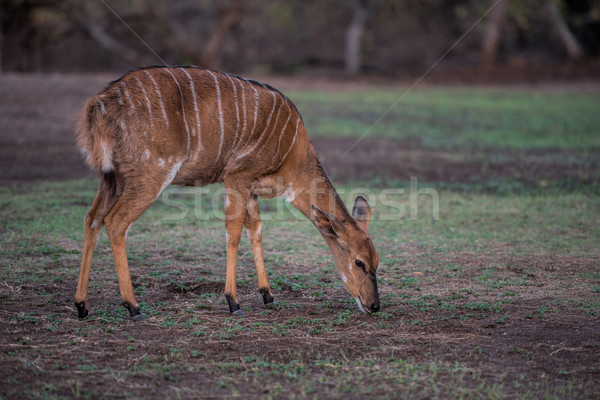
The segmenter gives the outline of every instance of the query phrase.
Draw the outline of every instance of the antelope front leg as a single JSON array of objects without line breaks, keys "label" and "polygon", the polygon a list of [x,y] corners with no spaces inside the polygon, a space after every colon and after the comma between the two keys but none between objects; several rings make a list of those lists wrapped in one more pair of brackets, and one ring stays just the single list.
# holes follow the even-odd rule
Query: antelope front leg
[{"label": "antelope front leg", "polygon": [[250,194],[248,201],[248,206],[244,223],[251,243],[257,274],[258,284],[259,290],[263,297],[264,304],[268,306],[274,301],[268,279],[263,258],[261,243],[262,237],[262,231],[257,196],[254,194]]},{"label": "antelope front leg", "polygon": [[246,214],[246,207],[249,191],[237,189],[235,186],[230,186],[226,180],[225,184],[227,191],[225,203],[225,221],[227,237],[227,268],[224,294],[229,306],[230,312],[235,315],[242,315],[244,314],[240,308],[237,297],[236,269],[238,248]]}]

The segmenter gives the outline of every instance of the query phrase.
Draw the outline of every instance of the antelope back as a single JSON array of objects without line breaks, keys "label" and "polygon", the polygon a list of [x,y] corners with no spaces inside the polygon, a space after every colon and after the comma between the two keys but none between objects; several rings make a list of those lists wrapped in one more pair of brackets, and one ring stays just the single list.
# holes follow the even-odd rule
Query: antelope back
[{"label": "antelope back", "polygon": [[307,141],[302,119],[292,102],[274,88],[258,82],[219,72],[211,71],[196,67],[151,67],[133,71],[112,82],[102,91],[88,101],[78,124],[77,142],[89,165],[95,170],[106,172],[116,169],[125,175],[164,170],[175,184],[198,185],[221,182],[227,174],[241,173],[256,178],[275,172],[284,164],[301,135],[303,144]]}]

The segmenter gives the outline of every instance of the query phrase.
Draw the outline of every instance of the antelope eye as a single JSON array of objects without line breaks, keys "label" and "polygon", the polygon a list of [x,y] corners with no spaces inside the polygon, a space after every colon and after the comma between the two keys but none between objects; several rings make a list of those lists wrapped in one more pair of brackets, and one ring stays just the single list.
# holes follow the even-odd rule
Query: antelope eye
[{"label": "antelope eye", "polygon": [[365,263],[360,260],[356,259],[355,262],[356,267],[357,267],[363,270],[365,269]]}]

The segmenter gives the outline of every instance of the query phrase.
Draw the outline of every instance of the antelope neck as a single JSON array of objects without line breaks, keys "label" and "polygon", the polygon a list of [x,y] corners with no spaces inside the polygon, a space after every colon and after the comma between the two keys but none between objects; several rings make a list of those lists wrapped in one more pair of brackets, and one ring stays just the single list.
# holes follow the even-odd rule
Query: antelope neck
[{"label": "antelope neck", "polygon": [[292,187],[294,188],[292,204],[314,223],[315,222],[311,207],[315,205],[322,211],[334,217],[345,224],[351,220],[350,215],[345,205],[341,199],[315,155],[314,160],[311,164],[311,173],[298,175],[292,183]]}]

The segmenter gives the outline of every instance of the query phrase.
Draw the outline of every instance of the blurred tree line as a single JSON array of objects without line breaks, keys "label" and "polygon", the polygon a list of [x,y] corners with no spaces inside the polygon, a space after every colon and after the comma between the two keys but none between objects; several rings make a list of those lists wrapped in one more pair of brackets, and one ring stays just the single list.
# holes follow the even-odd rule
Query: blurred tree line
[{"label": "blurred tree line", "polygon": [[337,70],[352,73],[366,72],[393,73],[419,72],[431,65],[468,31],[443,61],[446,66],[478,66],[488,69],[501,65],[519,66],[596,58],[600,52],[600,0],[238,0],[0,0],[1,37],[0,38],[2,71],[85,72],[129,69],[134,66],[154,64],[194,64],[238,72],[294,73],[307,69]]}]

